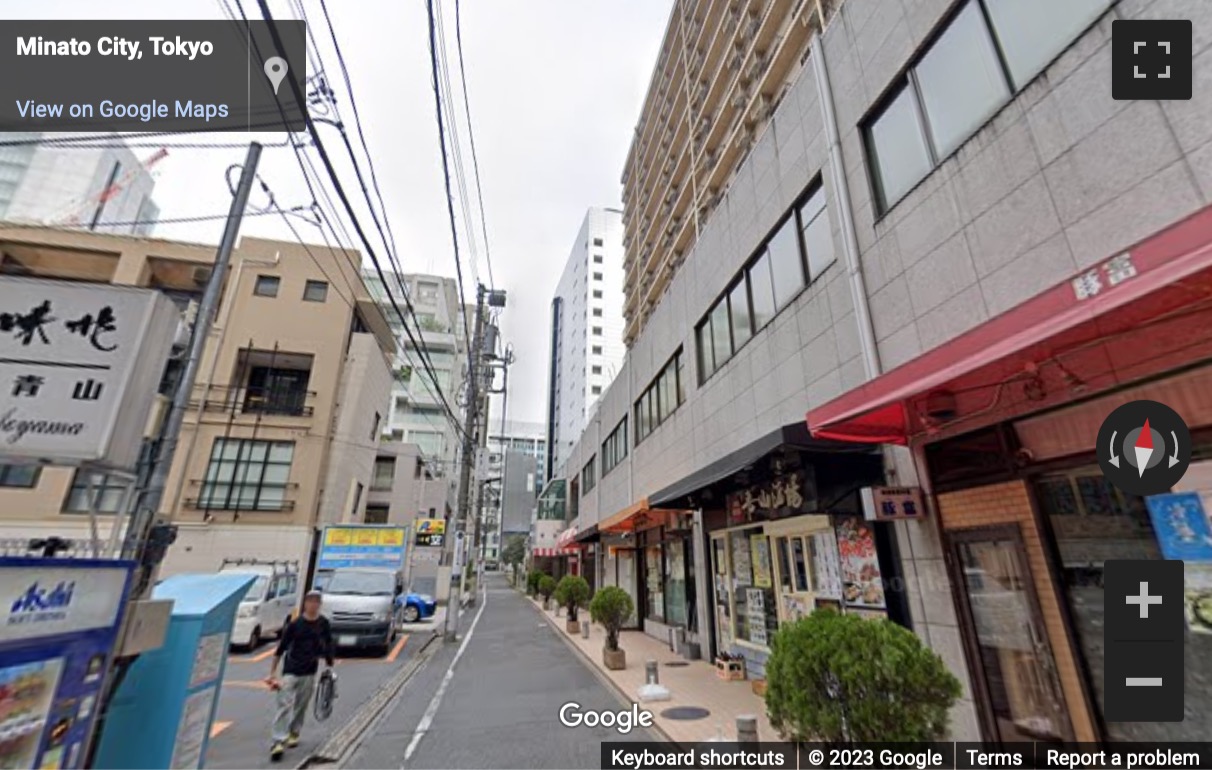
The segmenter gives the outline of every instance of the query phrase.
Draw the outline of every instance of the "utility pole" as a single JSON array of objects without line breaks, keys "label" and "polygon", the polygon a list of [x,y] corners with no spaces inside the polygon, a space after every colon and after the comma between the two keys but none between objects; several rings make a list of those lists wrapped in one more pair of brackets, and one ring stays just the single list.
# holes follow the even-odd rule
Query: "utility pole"
[{"label": "utility pole", "polygon": [[[231,256],[250,194],[262,148],[259,143],[252,142],[249,146],[239,182],[235,191],[213,267],[197,311],[182,371],[168,412],[159,434],[156,448],[142,496],[136,496],[138,503],[132,514],[122,549],[122,557],[139,559],[129,600],[133,603],[146,597],[163,554],[176,536],[169,532],[153,538],[154,526],[165,491],[168,476],[186,412],[190,403],[201,360],[217,310]],[[118,661],[108,674],[102,691],[96,724],[85,751],[87,760],[83,766],[90,767],[97,748],[97,736],[101,735],[110,702],[134,658],[125,658]],[[121,651],[125,645],[131,613],[129,609],[115,649]]]},{"label": "utility pole", "polygon": [[460,569],[458,595],[447,602],[444,641],[452,642],[458,639],[459,612],[462,595],[466,585],[466,565],[455,564],[456,552],[455,544],[461,535],[463,542],[462,554],[464,561],[475,556],[473,541],[466,537],[469,517],[473,514],[471,476],[482,434],[480,429],[482,405],[481,382],[483,375],[485,358],[483,351],[485,315],[487,307],[505,307],[505,291],[487,289],[482,285],[478,285],[471,351],[468,375],[468,394],[462,441],[462,453],[458,494],[458,509],[454,537],[447,537],[447,553],[451,567]]}]

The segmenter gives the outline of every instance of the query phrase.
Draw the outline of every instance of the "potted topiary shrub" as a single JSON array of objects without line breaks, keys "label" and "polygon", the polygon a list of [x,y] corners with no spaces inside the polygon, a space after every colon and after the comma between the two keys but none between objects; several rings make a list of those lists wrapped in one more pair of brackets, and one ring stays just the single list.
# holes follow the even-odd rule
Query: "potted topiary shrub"
[{"label": "potted topiary shrub", "polygon": [[767,661],[765,700],[771,725],[787,740],[839,743],[932,741],[945,737],[950,709],[962,691],[959,683],[936,654],[923,646],[916,634],[885,619],[869,619],[819,609],[806,618],[782,626],[772,639],[771,654]]},{"label": "potted topiary shrub", "polygon": [[544,608],[550,606],[550,600],[555,591],[557,584],[555,580],[552,576],[544,574],[538,581],[538,592],[542,598]]},{"label": "potted topiary shrub", "polygon": [[590,598],[591,591],[588,583],[583,577],[574,575],[565,575],[557,584],[554,595],[557,603],[566,608],[566,631],[570,634],[579,633],[578,614],[578,609],[586,606]]},{"label": "potted topiary shrub", "polygon": [[603,650],[603,663],[606,668],[612,670],[623,670],[626,665],[625,652],[619,648],[619,634],[623,625],[634,611],[634,604],[627,592],[616,586],[607,586],[596,592],[589,605],[590,614],[593,621],[599,623],[605,628],[606,638]]},{"label": "potted topiary shrub", "polygon": [[527,592],[532,597],[536,597],[538,594],[538,586],[539,582],[545,574],[539,570],[531,570],[527,576]]}]

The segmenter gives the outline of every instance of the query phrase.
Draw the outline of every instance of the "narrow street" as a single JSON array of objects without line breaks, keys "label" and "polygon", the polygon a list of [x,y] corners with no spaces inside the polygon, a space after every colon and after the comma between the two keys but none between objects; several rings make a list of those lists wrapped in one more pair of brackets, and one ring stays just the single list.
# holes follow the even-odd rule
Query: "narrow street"
[{"label": "narrow street", "polygon": [[355,652],[342,653],[337,659],[338,695],[331,717],[323,722],[316,722],[310,708],[299,746],[291,750],[283,763],[273,764],[269,758],[269,735],[274,713],[274,695],[263,683],[277,642],[267,642],[251,653],[231,654],[228,659],[223,686],[207,753],[207,768],[232,768],[293,767],[325,743],[327,739],[351,719],[376,690],[422,648],[434,632],[432,623],[408,627],[387,657]]},{"label": "narrow street", "polygon": [[[465,613],[462,619],[462,643],[448,645],[423,668],[351,758],[351,767],[464,768],[599,768],[601,741],[651,741],[659,737],[637,728],[625,736],[610,728],[565,727],[559,720],[560,706],[574,700],[586,711],[618,711],[631,707],[593,673],[523,596],[510,587],[502,575],[487,575],[487,596],[483,605]],[[466,644],[456,663],[457,649]]]}]

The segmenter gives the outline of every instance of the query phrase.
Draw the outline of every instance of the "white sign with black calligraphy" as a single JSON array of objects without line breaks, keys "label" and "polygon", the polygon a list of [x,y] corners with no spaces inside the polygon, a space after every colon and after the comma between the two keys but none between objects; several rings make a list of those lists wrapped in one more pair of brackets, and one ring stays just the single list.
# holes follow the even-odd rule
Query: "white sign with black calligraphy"
[{"label": "white sign with black calligraphy", "polygon": [[130,287],[0,276],[0,462],[45,461],[69,464],[90,463],[120,469],[130,469],[136,463],[148,415],[176,333],[179,314],[171,300],[158,292]]}]

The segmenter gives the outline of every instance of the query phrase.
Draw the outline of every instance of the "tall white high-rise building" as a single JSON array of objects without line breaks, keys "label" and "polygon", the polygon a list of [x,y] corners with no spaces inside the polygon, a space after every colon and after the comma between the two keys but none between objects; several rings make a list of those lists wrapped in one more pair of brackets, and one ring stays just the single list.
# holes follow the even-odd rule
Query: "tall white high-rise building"
[{"label": "tall white high-rise building", "polygon": [[549,479],[561,467],[590,417],[599,398],[618,372],[624,356],[622,212],[616,209],[595,207],[588,210],[572,247],[552,304],[548,418],[547,465],[544,475]]},{"label": "tall white high-rise building", "polygon": [[73,147],[51,144],[45,142],[68,134],[11,133],[4,135],[5,140],[16,143],[0,146],[0,219],[14,221],[65,226],[125,235],[150,235],[160,211],[152,199],[155,182],[149,167],[164,156],[164,151],[152,152],[145,158],[138,156],[116,136],[103,147]]}]

